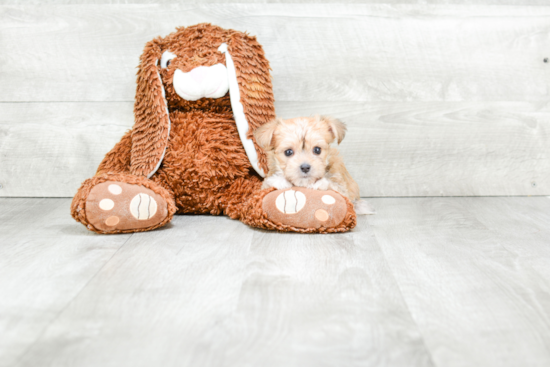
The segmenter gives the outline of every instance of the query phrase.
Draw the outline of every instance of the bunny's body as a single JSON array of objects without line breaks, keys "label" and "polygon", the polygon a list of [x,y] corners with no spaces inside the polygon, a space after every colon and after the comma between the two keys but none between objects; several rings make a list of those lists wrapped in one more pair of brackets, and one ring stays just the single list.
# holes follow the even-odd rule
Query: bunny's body
[{"label": "bunny's body", "polygon": [[[276,200],[282,193],[272,190],[261,190],[262,176],[268,171],[265,153],[255,143],[252,131],[275,117],[273,95],[268,63],[256,39],[238,31],[226,30],[206,23],[181,29],[162,39],[158,38],[148,43],[141,58],[134,111],[136,124],[105,157],[94,177],[84,182],[73,200],[71,211],[74,218],[97,233],[121,233],[152,230],[167,223],[175,213],[224,214],[256,227],[301,232],[345,232],[355,225],[355,215],[351,203],[335,193],[337,203],[322,210],[319,206],[319,192],[305,189],[301,205],[302,215],[291,216],[285,209],[282,214]],[[312,215],[306,216],[303,208],[328,212],[328,220],[319,221]]]}]

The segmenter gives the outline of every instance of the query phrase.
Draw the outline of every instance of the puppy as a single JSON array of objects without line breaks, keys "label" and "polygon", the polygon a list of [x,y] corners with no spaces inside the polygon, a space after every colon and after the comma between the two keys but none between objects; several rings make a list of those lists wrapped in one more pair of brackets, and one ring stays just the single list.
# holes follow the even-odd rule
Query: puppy
[{"label": "puppy", "polygon": [[346,128],[344,123],[334,118],[323,116],[314,117],[304,117],[285,120],[279,118],[259,127],[254,133],[257,142],[267,153],[269,168],[268,176],[263,183],[262,189],[273,187],[280,189],[284,189],[296,186],[320,190],[334,190],[350,199],[353,203],[357,214],[373,214],[373,211],[366,202],[360,199],[359,187],[347,170],[336,148],[330,146],[334,142],[340,143],[345,138]]}]

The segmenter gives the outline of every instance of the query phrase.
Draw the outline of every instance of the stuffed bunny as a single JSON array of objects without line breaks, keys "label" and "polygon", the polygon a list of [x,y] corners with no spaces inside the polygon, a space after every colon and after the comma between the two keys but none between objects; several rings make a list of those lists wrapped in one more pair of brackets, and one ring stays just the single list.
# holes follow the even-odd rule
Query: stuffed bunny
[{"label": "stuffed bunny", "polygon": [[[72,216],[92,231],[100,233],[125,233],[151,230],[167,224],[175,214],[224,214],[258,228],[300,232],[343,232],[355,227],[356,219],[351,202],[336,192],[294,188],[288,190],[260,189],[267,170],[266,156],[253,138],[253,130],[275,118],[274,101],[268,60],[256,38],[235,30],[226,30],[207,23],[176,30],[165,38],[157,38],[147,43],[140,59],[134,110],[135,124],[103,159],[94,177],[84,181],[74,198],[71,207]],[[325,203],[327,194],[335,199]]]}]

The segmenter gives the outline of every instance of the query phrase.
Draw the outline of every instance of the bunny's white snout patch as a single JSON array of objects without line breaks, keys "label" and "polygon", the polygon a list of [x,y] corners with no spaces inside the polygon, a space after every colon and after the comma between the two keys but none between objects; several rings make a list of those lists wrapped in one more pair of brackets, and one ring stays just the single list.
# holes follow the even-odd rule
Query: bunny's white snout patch
[{"label": "bunny's white snout patch", "polygon": [[183,72],[178,69],[175,70],[173,80],[173,86],[176,93],[183,99],[191,101],[196,101],[202,98],[218,98],[222,97],[228,92],[229,88],[227,74],[227,70],[225,66],[221,64],[216,64],[209,67],[201,66],[194,69],[187,73]]}]

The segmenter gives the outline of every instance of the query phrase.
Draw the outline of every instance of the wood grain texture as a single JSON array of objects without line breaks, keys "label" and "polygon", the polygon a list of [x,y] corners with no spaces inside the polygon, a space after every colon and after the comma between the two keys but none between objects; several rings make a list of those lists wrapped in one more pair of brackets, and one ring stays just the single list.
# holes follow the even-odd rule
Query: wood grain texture
[{"label": "wood grain texture", "polygon": [[120,139],[126,130],[133,126],[133,103],[114,103],[28,103],[0,104],[0,156],[2,160],[0,167],[0,196],[63,197],[73,197],[82,181],[94,175],[99,164],[105,155]]},{"label": "wood grain texture", "polygon": [[275,98],[280,101],[509,101],[547,101],[550,82],[550,64],[542,62],[550,48],[550,7],[520,6],[372,4],[192,4],[138,5],[0,6],[0,85],[0,101],[132,101],[135,90],[135,68],[145,43],[156,36],[169,34],[178,26],[209,22],[257,35],[273,68]]},{"label": "wood grain texture", "polygon": [[[74,5],[78,4],[82,5],[101,4],[121,5],[136,4],[177,4],[232,3],[247,3],[260,4],[283,3],[316,3],[334,3],[334,0],[0,0],[0,5]],[[447,4],[472,5],[548,5],[547,0],[343,0],[338,3],[351,4],[386,4],[390,5],[403,4],[433,4],[438,5]]]},{"label": "wood grain texture", "polygon": [[[434,103],[414,102],[402,103],[390,102],[368,103],[315,102],[301,103],[279,102],[276,106],[277,114],[284,118],[321,114],[327,114],[341,119],[348,124],[348,133],[340,148],[348,169],[359,184],[362,196],[370,197],[393,196],[465,196],[488,195],[550,195],[550,110],[547,103],[505,102],[442,102]],[[0,112],[0,185],[0,196],[72,197],[82,181],[92,176],[102,158],[133,124],[132,103],[127,102],[97,103],[3,103]]]},{"label": "wood grain texture", "polygon": [[[377,210],[377,215],[369,218],[376,238],[390,266],[406,302],[420,329],[435,364],[441,366],[545,366],[550,364],[550,297],[548,272],[541,271],[533,258],[537,256],[548,258],[548,235],[538,234],[542,217],[538,216],[550,208],[548,198],[418,198],[414,199],[374,199],[371,203]],[[524,214],[532,212],[534,207],[538,213],[529,218]],[[509,236],[514,230],[518,231],[516,235]]]},{"label": "wood grain texture", "polygon": [[314,235],[284,234],[255,230],[225,217],[195,216],[176,216],[169,228],[133,236],[28,350],[16,366],[121,366],[300,366],[433,366],[428,353],[365,218],[354,232],[340,235]]},{"label": "wood grain texture", "polygon": [[176,216],[171,224],[160,230],[131,235],[109,236],[90,233],[68,216],[69,199],[0,199],[0,366],[269,366],[496,366],[547,366],[550,362],[550,274],[548,270],[550,227],[550,199],[543,197],[517,198],[382,198],[369,200],[378,212],[373,216],[362,216],[352,233],[329,235],[301,235],[256,230],[225,217],[197,216]]},{"label": "wood grain texture", "polygon": [[[465,205],[474,216],[488,228],[504,249],[510,253],[514,260],[514,266],[520,269],[528,269],[530,275],[546,293],[550,293],[550,285],[548,281],[550,277],[550,228],[550,200],[540,200],[536,198],[522,198],[510,197],[495,201],[485,198],[469,198],[465,200]],[[507,216],[495,215],[495,212],[514,213]],[[550,311],[550,304],[545,304],[544,308]],[[546,321],[550,324],[550,318]]]},{"label": "wood grain texture", "polygon": [[74,221],[69,215],[70,199],[0,199],[0,366],[4,367],[13,366],[41,335],[50,323],[54,321],[125,242],[132,235],[112,236],[96,236]]}]

